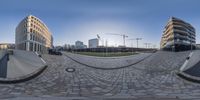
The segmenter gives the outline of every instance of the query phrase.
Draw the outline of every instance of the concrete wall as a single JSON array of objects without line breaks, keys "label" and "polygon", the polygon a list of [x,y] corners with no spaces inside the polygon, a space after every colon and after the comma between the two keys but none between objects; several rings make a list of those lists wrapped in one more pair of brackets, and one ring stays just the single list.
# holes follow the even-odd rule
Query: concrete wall
[{"label": "concrete wall", "polygon": [[0,50],[0,59],[5,55],[6,51],[7,50]]},{"label": "concrete wall", "polygon": [[189,56],[188,55],[189,59],[186,59],[186,60],[182,66],[181,66],[180,70],[183,71],[184,71],[192,67],[200,61],[199,57],[200,59],[200,50],[193,50],[195,51],[191,52]]},{"label": "concrete wall", "polygon": [[6,78],[7,72],[7,66],[8,56],[6,56],[6,51],[4,50],[3,52],[1,49],[0,54],[0,78]]}]

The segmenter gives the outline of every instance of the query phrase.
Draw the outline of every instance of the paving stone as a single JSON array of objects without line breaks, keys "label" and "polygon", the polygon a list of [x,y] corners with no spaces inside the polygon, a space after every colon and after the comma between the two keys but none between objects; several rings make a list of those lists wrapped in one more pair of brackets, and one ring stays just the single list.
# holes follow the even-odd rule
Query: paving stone
[{"label": "paving stone", "polygon": [[[159,51],[143,61],[135,65],[119,69],[107,70],[97,69],[88,67],[80,64],[76,62],[65,56],[43,55],[44,58],[48,65],[48,67],[42,74],[35,78],[26,82],[17,84],[0,84],[0,98],[2,94],[9,97],[13,95],[20,96],[28,95],[31,96],[42,96],[46,97],[53,96],[77,97],[86,96],[100,96],[104,97],[115,96],[121,97],[125,96],[142,97],[149,97],[156,96],[161,98],[174,97],[178,96],[178,97],[187,99],[191,98],[193,99],[200,98],[200,85],[195,83],[188,82],[176,76],[174,72],[175,70],[179,70],[177,66],[181,66],[186,58],[189,54],[189,52],[181,52],[175,53],[171,52]],[[113,62],[112,66],[119,66],[124,65],[128,62],[122,59],[118,58],[113,61],[117,61],[117,63]],[[88,61],[90,65],[95,65],[96,62],[101,61],[108,60],[108,58],[105,59]],[[75,72],[69,73],[64,70],[67,68],[76,68]],[[132,56],[124,59],[125,60],[129,59],[129,63],[134,60],[139,60],[133,56]],[[102,63],[102,67],[110,67],[108,66],[104,66],[106,63]],[[100,66],[101,62],[97,65]],[[108,63],[112,62],[105,62]]]}]

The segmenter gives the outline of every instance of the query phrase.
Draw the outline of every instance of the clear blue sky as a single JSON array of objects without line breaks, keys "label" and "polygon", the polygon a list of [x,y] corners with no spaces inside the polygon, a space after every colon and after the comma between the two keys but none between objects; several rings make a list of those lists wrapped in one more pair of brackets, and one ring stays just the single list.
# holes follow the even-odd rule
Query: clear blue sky
[{"label": "clear blue sky", "polygon": [[[75,41],[78,40],[82,41],[86,44],[88,44],[88,39],[95,38],[98,33],[104,40],[108,40],[108,44],[113,46],[122,44],[122,37],[102,34],[105,33],[124,33],[128,35],[129,39],[139,37],[144,39],[140,42],[140,46],[144,46],[144,43],[147,42],[154,44],[156,44],[158,48],[159,46],[161,35],[165,25],[170,17],[170,16],[174,16],[179,18],[191,24],[196,28],[196,33],[197,35],[196,40],[199,44],[200,21],[200,0],[1,0],[0,7],[0,43],[4,42],[14,43],[15,39],[15,29],[19,22],[27,15],[31,14],[41,19],[48,27],[52,33],[54,38],[54,45],[74,44]],[[127,41],[126,45],[131,46],[131,42]],[[133,46],[136,46],[136,41],[133,41]]]}]

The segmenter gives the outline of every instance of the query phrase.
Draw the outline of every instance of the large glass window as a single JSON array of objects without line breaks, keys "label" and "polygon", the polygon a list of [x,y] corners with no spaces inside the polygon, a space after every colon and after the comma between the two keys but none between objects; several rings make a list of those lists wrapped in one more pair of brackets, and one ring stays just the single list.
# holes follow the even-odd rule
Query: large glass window
[{"label": "large glass window", "polygon": [[35,42],[34,51],[38,50],[35,48],[37,48],[37,44]]},{"label": "large glass window", "polygon": [[33,42],[35,40],[35,36],[33,34]]},{"label": "large glass window", "polygon": [[26,50],[26,41],[24,44],[24,50]]},{"label": "large glass window", "polygon": [[33,43],[30,43],[29,50],[32,51],[33,51]]},{"label": "large glass window", "polygon": [[39,49],[40,45],[38,43],[38,47],[37,51],[40,51],[40,47]]},{"label": "large glass window", "polygon": [[30,34],[30,40],[32,40],[32,34]]}]

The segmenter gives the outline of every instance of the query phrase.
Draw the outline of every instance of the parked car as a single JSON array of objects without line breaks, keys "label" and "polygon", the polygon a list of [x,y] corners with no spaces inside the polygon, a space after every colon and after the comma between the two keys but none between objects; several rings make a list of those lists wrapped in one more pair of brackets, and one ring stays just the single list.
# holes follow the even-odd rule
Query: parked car
[{"label": "parked car", "polygon": [[54,55],[61,55],[63,54],[59,51],[55,49],[49,49],[48,52],[49,54]]}]

